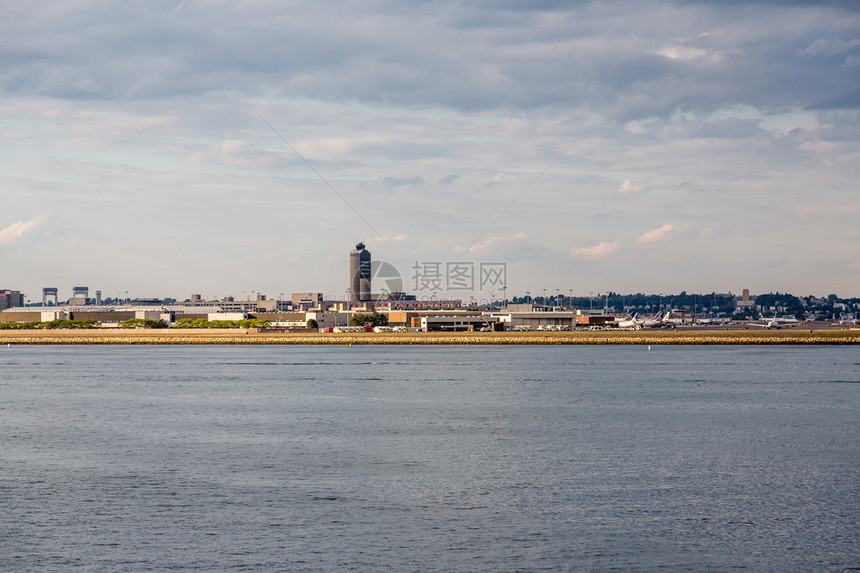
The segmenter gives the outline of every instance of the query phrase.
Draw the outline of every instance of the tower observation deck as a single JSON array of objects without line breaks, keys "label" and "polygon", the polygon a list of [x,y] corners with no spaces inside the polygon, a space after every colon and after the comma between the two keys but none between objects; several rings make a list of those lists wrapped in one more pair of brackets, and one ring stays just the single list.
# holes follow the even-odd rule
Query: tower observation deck
[{"label": "tower observation deck", "polygon": [[350,297],[352,302],[362,302],[371,300],[371,253],[365,247],[364,243],[358,243],[353,251],[349,254],[350,266],[350,277],[349,284],[351,293]]}]

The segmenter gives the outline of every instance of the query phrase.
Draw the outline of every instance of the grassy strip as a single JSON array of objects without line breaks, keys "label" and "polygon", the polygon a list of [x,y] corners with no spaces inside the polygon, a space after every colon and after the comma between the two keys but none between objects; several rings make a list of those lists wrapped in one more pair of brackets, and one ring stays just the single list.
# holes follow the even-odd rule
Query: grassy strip
[{"label": "grassy strip", "polygon": [[625,345],[715,345],[860,344],[860,332],[835,330],[809,331],[794,330],[774,332],[725,331],[648,332],[477,333],[319,334],[225,333],[151,332],[130,333],[94,332],[90,331],[85,334],[78,332],[61,333],[53,332],[19,332],[0,335],[0,345],[15,344],[46,345],[80,345],[97,344],[118,345],[139,344],[184,345],[200,344],[303,345],[368,345],[372,344],[395,345],[604,345],[608,344]]}]

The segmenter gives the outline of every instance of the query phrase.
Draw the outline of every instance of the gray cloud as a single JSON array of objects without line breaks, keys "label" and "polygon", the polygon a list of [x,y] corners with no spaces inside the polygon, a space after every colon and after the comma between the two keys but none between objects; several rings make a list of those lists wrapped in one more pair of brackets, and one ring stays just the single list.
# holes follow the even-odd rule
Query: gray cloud
[{"label": "gray cloud", "polygon": [[846,59],[860,54],[856,41],[860,14],[837,4],[828,6],[712,3],[694,7],[671,3],[660,6],[632,1],[618,4],[546,2],[536,6],[517,2],[460,9],[455,5],[376,3],[370,7],[345,1],[335,10],[323,5],[290,6],[265,2],[217,6],[198,2],[123,4],[106,9],[100,4],[39,3],[27,8],[6,8],[1,15],[6,23],[0,45],[4,70],[0,86],[9,93],[69,98],[160,98],[231,89],[250,96],[273,91],[285,96],[475,109],[585,106],[623,120],[670,114],[676,109],[713,110],[731,101],[775,110],[787,106],[809,109],[856,108],[860,102],[860,76],[845,72]]},{"label": "gray cloud", "polygon": [[391,187],[414,186],[423,184],[423,179],[419,176],[415,176],[411,177],[386,177],[382,179],[382,183],[387,187]]},{"label": "gray cloud", "polygon": [[[342,250],[372,232],[345,202],[386,236],[403,236],[390,253],[381,241],[375,257],[453,257],[485,227],[494,241],[476,256],[508,256],[527,266],[510,288],[534,288],[533,280],[603,288],[672,290],[663,280],[685,289],[740,289],[736,277],[761,277],[765,262],[792,251],[782,289],[847,284],[846,274],[807,273],[803,261],[840,265],[860,239],[847,214],[856,215],[860,121],[860,12],[849,2],[572,2],[559,0],[458,3],[381,0],[290,5],[265,1],[212,3],[193,1],[114,4],[52,1],[0,5],[0,179],[6,201],[0,229],[34,217],[33,205],[50,205],[51,222],[77,251],[99,255],[76,261],[78,273],[184,292],[193,286],[221,293],[255,288],[243,282],[259,274],[247,253],[258,251],[265,261],[290,260],[290,266],[266,265],[265,280],[286,289],[342,289]],[[3,273],[45,276],[31,261],[62,265],[61,257],[34,239],[42,226],[17,238]],[[178,264],[157,279],[128,265],[108,270],[118,251],[133,253],[142,268],[168,267],[141,240],[199,265]],[[622,246],[585,276],[574,273],[559,257],[600,244]],[[683,240],[638,245],[636,238],[669,222],[691,226]],[[142,212],[152,224],[131,235],[128,220]],[[296,275],[319,277],[322,285],[292,284]],[[584,137],[562,152],[594,117],[601,118]],[[616,193],[624,180],[643,188],[641,193]],[[237,261],[239,273],[221,272],[223,260]],[[290,144],[285,144],[254,112],[260,113]],[[822,228],[830,235],[829,248],[821,248]],[[301,243],[303,257],[288,249]]]}]

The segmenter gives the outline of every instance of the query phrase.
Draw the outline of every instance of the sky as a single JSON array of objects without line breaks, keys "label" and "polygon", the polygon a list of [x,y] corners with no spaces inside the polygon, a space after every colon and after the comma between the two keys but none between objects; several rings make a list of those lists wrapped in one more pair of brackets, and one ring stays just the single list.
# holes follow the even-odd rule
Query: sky
[{"label": "sky", "polygon": [[[37,302],[44,286],[58,287],[63,300],[79,284],[112,296],[188,298],[193,292],[212,299],[311,291],[345,297],[349,252],[362,240],[376,261],[390,263],[418,297],[475,299],[526,294],[729,292],[860,295],[860,7],[853,2],[605,1],[518,0],[472,1],[161,1],[46,1],[0,3],[0,288],[20,290]],[[504,265],[503,280],[480,285],[481,266]],[[472,268],[473,283],[450,281],[453,268]],[[427,283],[435,268],[442,279]]]}]

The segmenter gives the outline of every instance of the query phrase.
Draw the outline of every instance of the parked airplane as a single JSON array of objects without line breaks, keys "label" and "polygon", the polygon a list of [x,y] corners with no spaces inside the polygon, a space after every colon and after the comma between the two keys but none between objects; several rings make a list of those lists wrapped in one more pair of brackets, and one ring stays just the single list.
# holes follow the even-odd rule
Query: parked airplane
[{"label": "parked airplane", "polygon": [[664,313],[659,312],[652,317],[645,319],[640,323],[642,327],[658,328],[670,325],[671,323],[669,319],[671,314],[671,310]]},{"label": "parked airplane", "polygon": [[617,321],[617,327],[622,328],[640,330],[642,325],[638,321],[638,313],[636,313],[631,316],[629,314],[627,318],[623,320]]},{"label": "parked airplane", "polygon": [[775,313],[774,318],[767,318],[760,314],[759,320],[764,322],[754,323],[752,322],[746,323],[750,326],[772,329],[770,328],[779,328],[791,326],[796,326],[800,322],[795,318],[785,317],[783,318],[777,317]]},{"label": "parked airplane", "polygon": [[619,328],[639,330],[643,328],[660,328],[674,325],[670,318],[671,310],[664,313],[657,312],[654,316],[640,320],[637,313],[628,316],[625,319],[616,321],[616,326]]}]

